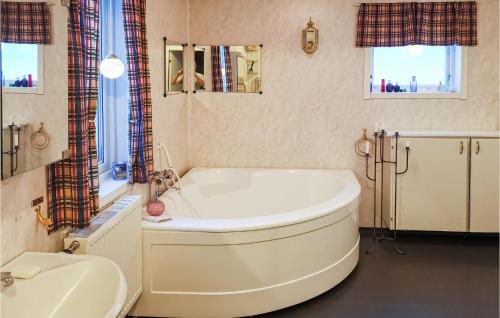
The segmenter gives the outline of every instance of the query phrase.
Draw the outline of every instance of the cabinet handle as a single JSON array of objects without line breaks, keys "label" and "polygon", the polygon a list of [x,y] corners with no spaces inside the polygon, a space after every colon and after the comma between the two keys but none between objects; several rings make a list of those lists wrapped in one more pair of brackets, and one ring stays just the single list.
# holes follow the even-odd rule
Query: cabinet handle
[{"label": "cabinet handle", "polygon": [[479,154],[480,150],[480,145],[479,141],[476,141],[476,154]]},{"label": "cabinet handle", "polygon": [[464,145],[463,141],[460,141],[460,154],[463,154],[464,149]]}]

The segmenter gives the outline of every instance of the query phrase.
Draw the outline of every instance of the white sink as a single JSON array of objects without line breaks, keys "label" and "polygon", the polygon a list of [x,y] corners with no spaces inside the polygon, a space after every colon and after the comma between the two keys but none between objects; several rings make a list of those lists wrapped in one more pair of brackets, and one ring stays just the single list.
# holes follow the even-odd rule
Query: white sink
[{"label": "white sink", "polygon": [[124,303],[127,292],[126,281],[120,269],[114,262],[102,257],[82,255],[71,255],[60,253],[39,253],[27,252],[18,257],[1,269],[4,272],[16,265],[21,264],[35,265],[41,267],[41,272],[31,279],[16,279],[12,285],[4,288],[1,293],[1,318],[18,318],[31,317],[43,318],[47,317],[54,318],[85,318],[115,318],[119,313]]}]

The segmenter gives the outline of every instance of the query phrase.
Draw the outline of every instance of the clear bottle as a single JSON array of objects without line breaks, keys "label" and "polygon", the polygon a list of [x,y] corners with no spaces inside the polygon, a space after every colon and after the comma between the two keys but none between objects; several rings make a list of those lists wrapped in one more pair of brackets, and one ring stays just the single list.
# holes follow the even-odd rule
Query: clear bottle
[{"label": "clear bottle", "polygon": [[410,83],[410,92],[417,92],[417,85],[416,76],[412,76],[412,79]]},{"label": "clear bottle", "polygon": [[446,80],[445,86],[447,91],[451,90],[451,74],[448,74]]},{"label": "clear bottle", "polygon": [[446,86],[443,85],[441,80],[440,82],[439,80],[438,91],[442,92],[446,92],[447,90]]}]

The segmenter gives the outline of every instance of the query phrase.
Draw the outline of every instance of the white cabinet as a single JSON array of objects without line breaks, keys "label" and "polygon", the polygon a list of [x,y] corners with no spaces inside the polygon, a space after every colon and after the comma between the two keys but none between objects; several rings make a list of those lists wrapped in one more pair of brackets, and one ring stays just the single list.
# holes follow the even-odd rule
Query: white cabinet
[{"label": "white cabinet", "polygon": [[[397,222],[397,228],[401,230],[470,232],[498,232],[499,214],[499,138],[478,138],[456,137],[452,138],[428,137],[400,137],[398,143],[398,171],[403,170],[405,165],[405,143],[410,142],[409,167],[407,173],[397,176],[397,194],[394,185],[394,170],[391,166],[385,169],[384,178],[385,222],[393,230],[395,218]],[[390,151],[392,161],[394,157],[395,138],[386,138],[390,140],[385,152]],[[394,200],[397,195],[397,219],[395,217]]]},{"label": "white cabinet", "polygon": [[499,232],[499,156],[500,146],[499,148],[500,139],[492,139],[479,138],[471,140],[470,188],[470,232]]}]

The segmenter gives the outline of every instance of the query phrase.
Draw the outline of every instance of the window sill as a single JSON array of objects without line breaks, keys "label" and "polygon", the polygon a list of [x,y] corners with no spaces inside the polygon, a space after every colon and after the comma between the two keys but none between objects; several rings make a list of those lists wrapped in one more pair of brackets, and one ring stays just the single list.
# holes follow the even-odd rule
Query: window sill
[{"label": "window sill", "polygon": [[466,99],[465,94],[457,93],[370,93],[366,99]]},{"label": "window sill", "polygon": [[36,94],[41,95],[44,93],[37,87],[2,87],[2,92],[6,94]]},{"label": "window sill", "polygon": [[105,177],[101,178],[100,177],[99,195],[99,204],[100,208],[105,207],[111,203],[120,196],[127,192],[130,186],[127,179],[123,180],[114,180],[109,173],[104,173]]}]

